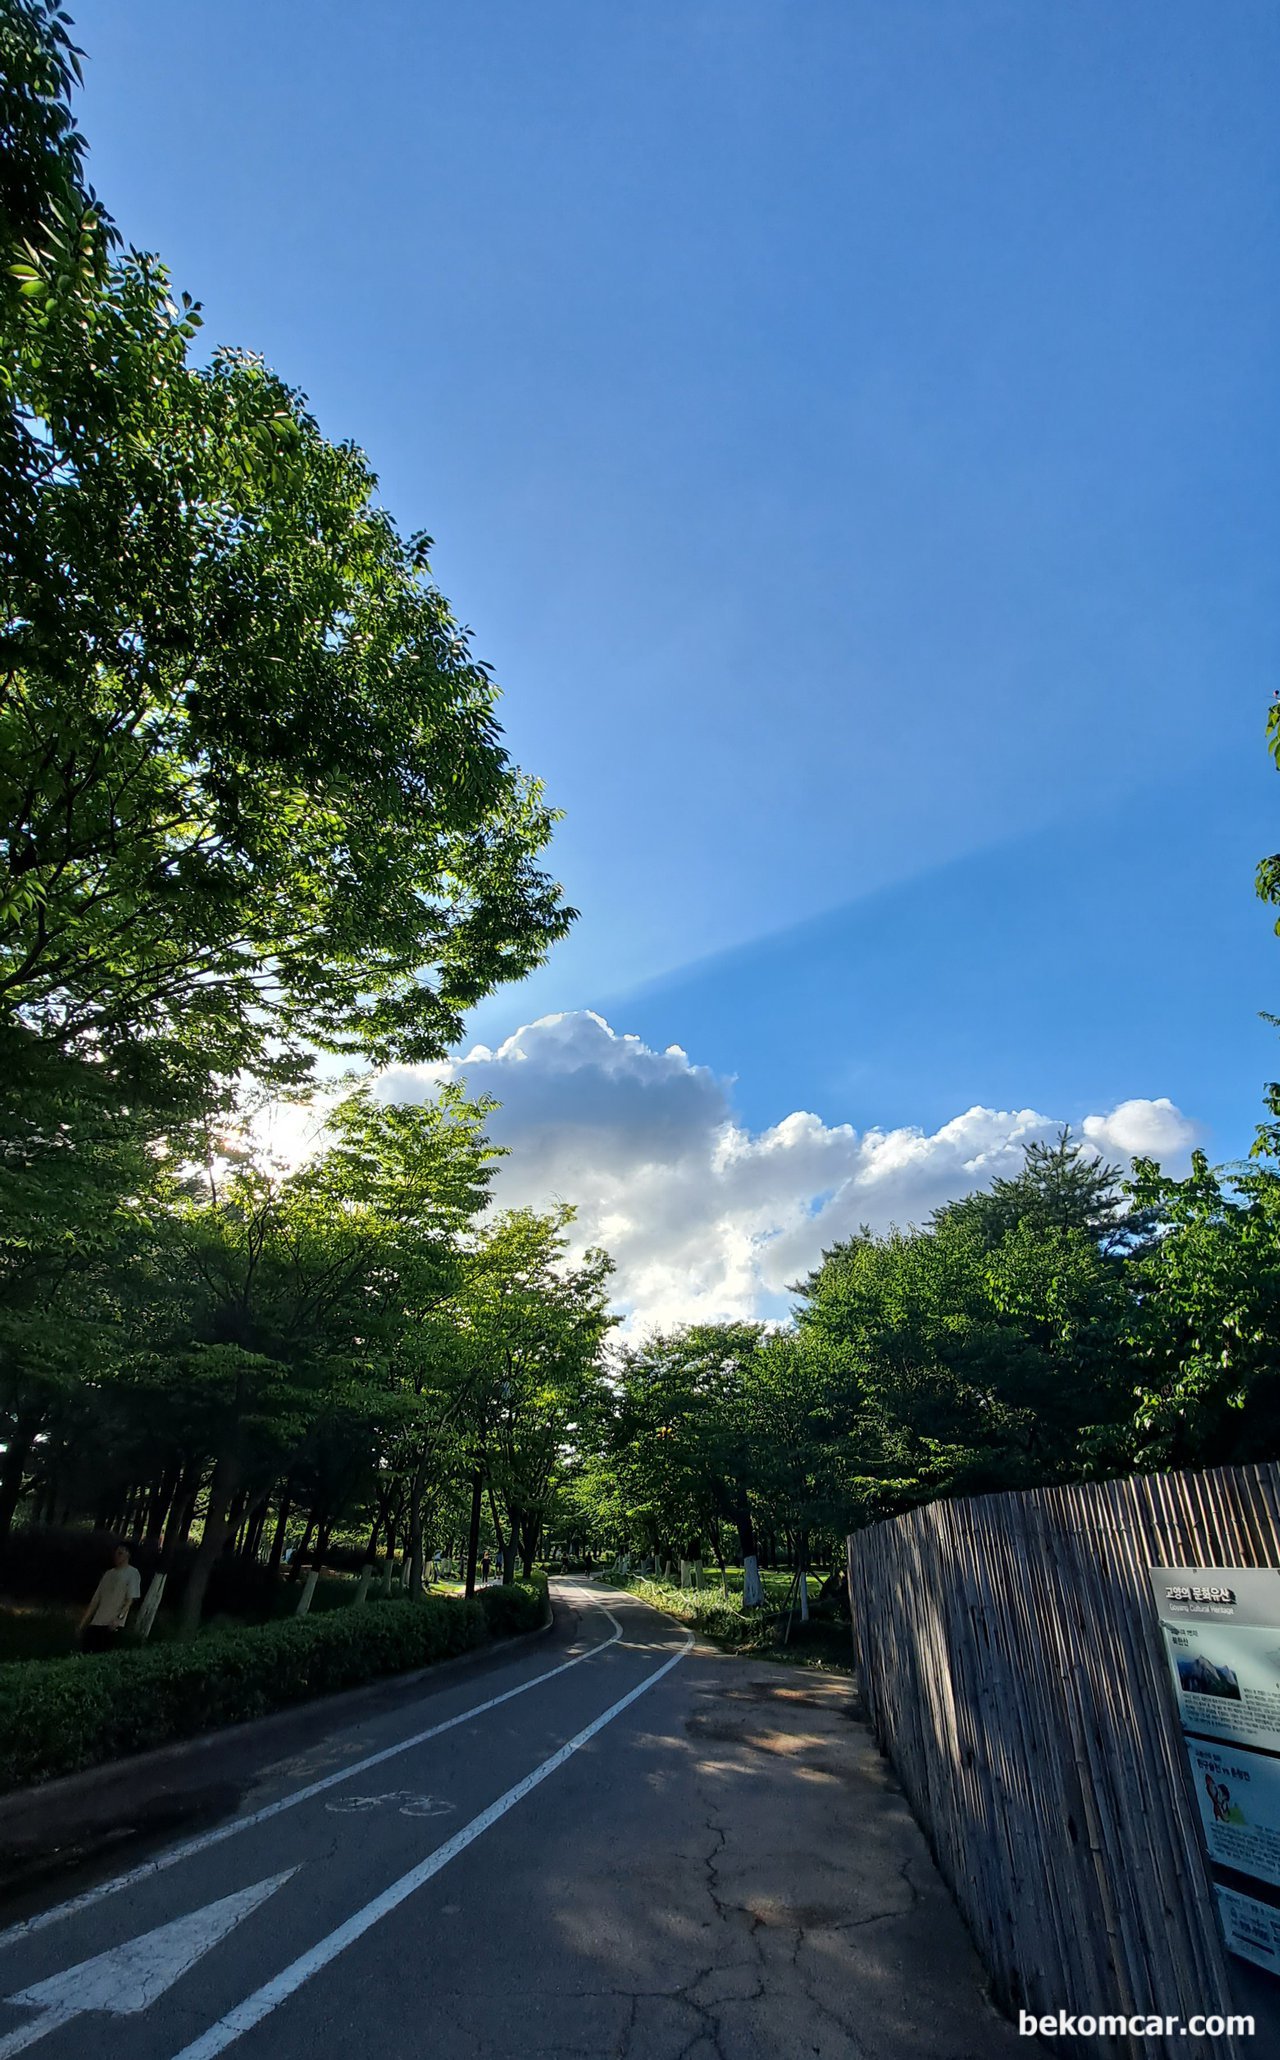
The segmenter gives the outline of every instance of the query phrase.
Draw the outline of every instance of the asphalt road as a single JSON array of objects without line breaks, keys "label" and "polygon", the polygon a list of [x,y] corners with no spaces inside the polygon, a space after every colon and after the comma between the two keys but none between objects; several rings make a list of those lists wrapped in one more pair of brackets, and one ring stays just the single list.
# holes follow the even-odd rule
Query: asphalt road
[{"label": "asphalt road", "polygon": [[0,1936],[0,2059],[29,2050],[46,2060],[348,2060],[484,2060],[537,2055],[542,2060],[781,2060],[817,2054],[836,2060],[994,2060],[1030,2048],[987,2004],[978,1962],[917,1830],[853,1712],[848,1682],[695,1649],[687,1633],[628,1596],[560,1582],[555,1633],[503,1661],[343,1720],[294,1758],[255,1769],[234,1813],[106,1872],[72,1874],[21,1904]]}]

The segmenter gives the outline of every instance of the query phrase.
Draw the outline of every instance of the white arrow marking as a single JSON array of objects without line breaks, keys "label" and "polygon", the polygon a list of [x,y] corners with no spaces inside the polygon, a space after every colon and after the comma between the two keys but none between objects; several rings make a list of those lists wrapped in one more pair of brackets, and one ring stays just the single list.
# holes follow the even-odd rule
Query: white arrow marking
[{"label": "white arrow marking", "polygon": [[298,1870],[296,1866],[120,1944],[6,1998],[10,2004],[39,2011],[42,2015],[0,2039],[0,2060],[5,2060],[87,2010],[129,2015],[146,2009],[215,1945]]}]

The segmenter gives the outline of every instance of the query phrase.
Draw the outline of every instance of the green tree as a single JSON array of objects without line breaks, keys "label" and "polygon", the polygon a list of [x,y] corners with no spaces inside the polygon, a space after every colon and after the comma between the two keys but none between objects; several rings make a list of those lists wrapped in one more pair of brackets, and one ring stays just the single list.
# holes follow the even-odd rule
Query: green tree
[{"label": "green tree", "polygon": [[126,250],[81,178],[82,145],[67,108],[76,62],[60,15],[42,0],[3,0],[0,216],[0,859],[0,1069],[17,1078],[36,1038],[44,1049],[123,1069],[140,1095],[181,1084],[198,1095],[242,1070],[296,1078],[317,1046],[386,1061],[436,1058],[460,1035],[462,1013],[495,985],[535,966],[572,918],[538,861],[554,817],[502,748],[493,683],[430,577],[425,536],[403,540],[376,498],[376,480],[359,450],[325,440],[298,394],[249,353],[223,350],[201,365],[189,355],[200,318],[153,258]]},{"label": "green tree", "polygon": [[[0,1426],[8,1432],[0,1510],[2,1539],[36,1443],[90,1360],[89,1277],[154,1188],[152,1148],[166,1138],[173,1160],[238,1097],[247,1079],[299,1086],[320,1048],[380,1062],[437,1058],[461,1032],[463,1010],[536,964],[573,917],[539,862],[555,817],[503,749],[494,683],[430,577],[427,537],[400,537],[359,450],[325,440],[300,395],[245,351],[195,358],[200,313],[154,258],[127,248],[84,179],[84,145],[70,109],[80,58],[53,0],[0,0],[0,1295]],[[233,1381],[231,1340],[208,1338],[196,1391],[260,1385],[272,1354],[252,1347]],[[284,1201],[238,1187],[241,1238],[278,1245]],[[306,1188],[290,1186],[286,1214],[296,1227]]]},{"label": "green tree", "polygon": [[800,1587],[800,1614],[808,1619],[808,1581],[814,1537],[820,1533],[833,1543],[866,1516],[867,1500],[860,1475],[867,1466],[877,1428],[869,1418],[854,1353],[812,1327],[776,1332],[762,1343],[748,1400],[757,1431],[755,1492],[772,1525],[790,1535]]},{"label": "green tree", "polygon": [[1156,1216],[1160,1227],[1135,1265],[1137,1291],[1131,1333],[1138,1383],[1135,1425],[1136,1457],[1142,1466],[1231,1464],[1274,1459],[1280,1446],[1280,1138],[1275,1120],[1259,1132],[1257,1159],[1247,1167],[1211,1169],[1203,1152],[1194,1153],[1191,1172],[1182,1181],[1168,1177],[1150,1160],[1135,1163],[1133,1183],[1136,1200]]},{"label": "green tree", "polygon": [[867,1398],[860,1422],[869,1446],[868,1474],[883,1469],[886,1499],[897,1506],[942,1494],[1034,1485],[1041,1480],[1075,1478],[1118,1464],[1132,1399],[1123,1348],[1128,1307],[1124,1261],[1103,1251],[1087,1229],[1021,1219],[989,1245],[985,1226],[967,1211],[941,1211],[929,1230],[860,1236],[832,1250],[800,1289],[799,1323],[847,1349]]},{"label": "green tree", "polygon": [[9,1092],[8,1123],[0,1141],[0,1443],[0,1551],[5,1544],[36,1447],[88,1374],[111,1363],[118,1349],[118,1274],[160,1169],[148,1148],[149,1122],[120,1100],[99,1066],[75,1059],[50,1065],[40,1053]]},{"label": "green tree", "polygon": [[507,1211],[481,1232],[470,1262],[462,1306],[470,1349],[489,1375],[473,1419],[473,1459],[505,1509],[504,1574],[511,1579],[518,1555],[530,1571],[546,1516],[553,1503],[564,1465],[592,1408],[600,1376],[602,1343],[616,1320],[609,1312],[607,1284],[613,1264],[602,1250],[590,1249],[577,1264],[570,1263],[567,1231],[574,1210],[562,1205],[544,1214],[526,1208]]},{"label": "green tree", "polygon": [[1015,1176],[998,1178],[988,1187],[940,1207],[929,1220],[935,1228],[945,1222],[973,1226],[987,1247],[995,1248],[1008,1233],[1020,1227],[1039,1233],[1078,1231],[1100,1246],[1109,1247],[1124,1235],[1125,1217],[1119,1169],[1108,1163],[1063,1127],[1051,1143],[1033,1139],[1024,1148],[1024,1164]]},{"label": "green tree", "polygon": [[761,1601],[753,1491],[753,1437],[757,1434],[748,1409],[763,1328],[757,1323],[691,1325],[651,1335],[621,1354],[605,1436],[609,1450],[608,1482],[596,1477],[596,1507],[602,1517],[608,1506],[616,1534],[658,1557],[674,1549],[679,1557],[699,1558],[707,1538],[720,1558],[720,1525],[733,1525],[744,1565],[748,1607]]},{"label": "green tree", "polygon": [[212,1466],[202,1540],[183,1604],[188,1630],[198,1622],[210,1573],[229,1531],[232,1511],[246,1492],[265,1492],[285,1465],[344,1465],[353,1448],[370,1470],[386,1420],[401,1414],[404,1360],[429,1308],[446,1303],[459,1287],[458,1237],[484,1205],[493,1150],[482,1134],[491,1103],[470,1104],[452,1087],[433,1104],[381,1105],[365,1090],[348,1097],[329,1117],[329,1148],[288,1176],[278,1178],[248,1156],[224,1175],[212,1161],[201,1178],[178,1185],[171,1210],[158,1226],[151,1264],[158,1291],[150,1354],[140,1358],[136,1409],[145,1408],[147,1387],[155,1410],[178,1417],[193,1455],[206,1455]]},{"label": "green tree", "polygon": [[[1273,905],[1280,905],[1280,853],[1262,859],[1257,869],[1256,888],[1260,898]],[[1266,730],[1267,748],[1275,764],[1280,768],[1280,691],[1274,697],[1268,711]],[[1276,922],[1276,932],[1280,935],[1280,917]]]}]

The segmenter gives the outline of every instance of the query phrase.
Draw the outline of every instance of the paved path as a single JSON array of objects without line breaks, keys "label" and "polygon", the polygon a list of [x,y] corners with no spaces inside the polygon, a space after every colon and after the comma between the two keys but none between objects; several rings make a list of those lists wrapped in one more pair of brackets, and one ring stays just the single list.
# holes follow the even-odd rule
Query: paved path
[{"label": "paved path", "polygon": [[556,1634],[474,1677],[459,1677],[394,1708],[348,1716],[296,1758],[260,1769],[235,1814],[107,1873],[74,1875],[8,1909],[0,1946],[0,2058],[30,2050],[46,2060],[346,2060],[597,2060],[800,2060],[995,2060],[1032,2050],[985,2002],[979,1965],[916,1828],[851,1707],[847,1682],[709,1653],[632,1597],[559,1583]]}]

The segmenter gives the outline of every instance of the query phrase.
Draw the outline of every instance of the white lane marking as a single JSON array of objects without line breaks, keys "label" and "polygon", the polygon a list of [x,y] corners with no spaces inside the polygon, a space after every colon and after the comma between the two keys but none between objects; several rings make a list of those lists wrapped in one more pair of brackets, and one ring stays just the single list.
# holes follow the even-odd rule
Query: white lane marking
[{"label": "white lane marking", "polygon": [[0,1950],[49,1925],[75,1915],[109,1895],[138,1884],[164,1870],[235,1835],[248,1830],[338,1785],[485,1713],[591,1659],[621,1638],[622,1627],[608,1610],[603,1611],[616,1627],[610,1637],[536,1677],[317,1780],[251,1813],[200,1834],[118,1876],[99,1883],[67,1901],[0,1931]]},{"label": "white lane marking", "polygon": [[237,2005],[179,2053],[174,2060],[210,2060],[269,2015],[319,1971],[433,1877],[686,1657],[695,1640],[689,1631],[681,1649],[472,1820],[445,1843],[267,1983]]},{"label": "white lane marking", "polygon": [[11,2005],[37,2010],[41,2015],[0,2039],[0,2060],[20,2051],[88,2010],[129,2015],[146,2009],[203,1956],[298,1870],[295,1866],[127,1941],[6,1998]]}]

